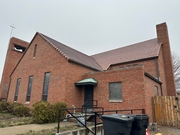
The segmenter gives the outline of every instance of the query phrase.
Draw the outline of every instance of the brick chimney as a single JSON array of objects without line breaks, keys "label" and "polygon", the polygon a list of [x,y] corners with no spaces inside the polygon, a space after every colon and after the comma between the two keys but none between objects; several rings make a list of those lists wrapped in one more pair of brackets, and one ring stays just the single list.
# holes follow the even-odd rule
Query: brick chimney
[{"label": "brick chimney", "polygon": [[162,84],[167,86],[167,92],[168,96],[175,96],[177,95],[176,91],[176,87],[175,83],[173,67],[172,63],[171,52],[169,40],[168,31],[166,23],[164,23],[156,25],[157,35],[158,42],[162,42],[163,45],[162,46],[163,57],[165,73],[166,80],[166,84]]}]

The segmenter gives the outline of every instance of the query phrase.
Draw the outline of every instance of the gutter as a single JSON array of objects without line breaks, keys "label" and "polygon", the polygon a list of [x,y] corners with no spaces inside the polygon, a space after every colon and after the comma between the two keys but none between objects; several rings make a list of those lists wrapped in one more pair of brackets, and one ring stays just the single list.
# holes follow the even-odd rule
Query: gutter
[{"label": "gutter", "polygon": [[156,82],[160,84],[160,85],[163,84],[163,83],[151,75],[145,72],[145,74],[144,72],[145,76],[149,77],[151,79]]}]

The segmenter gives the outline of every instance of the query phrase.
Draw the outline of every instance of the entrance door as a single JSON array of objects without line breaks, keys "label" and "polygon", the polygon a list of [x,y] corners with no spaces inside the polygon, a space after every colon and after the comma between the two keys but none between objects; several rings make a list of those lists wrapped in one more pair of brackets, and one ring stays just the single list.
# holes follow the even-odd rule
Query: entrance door
[{"label": "entrance door", "polygon": [[87,112],[89,112],[93,110],[92,108],[93,106],[93,85],[85,85],[84,94],[85,95],[84,98],[84,103],[86,103],[84,107],[85,107],[86,110],[87,108]]}]

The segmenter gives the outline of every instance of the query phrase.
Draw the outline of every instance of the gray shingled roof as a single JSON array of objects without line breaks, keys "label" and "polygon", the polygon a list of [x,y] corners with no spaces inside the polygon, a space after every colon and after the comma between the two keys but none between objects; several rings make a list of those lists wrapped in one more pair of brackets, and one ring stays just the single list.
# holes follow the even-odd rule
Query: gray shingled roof
[{"label": "gray shingled roof", "polygon": [[107,70],[107,69],[110,65],[127,62],[144,59],[147,58],[155,57],[159,55],[159,53],[161,45],[162,44],[158,43],[157,38],[131,45],[116,49],[101,53],[90,56],[92,57],[97,61],[102,68],[103,70]]}]

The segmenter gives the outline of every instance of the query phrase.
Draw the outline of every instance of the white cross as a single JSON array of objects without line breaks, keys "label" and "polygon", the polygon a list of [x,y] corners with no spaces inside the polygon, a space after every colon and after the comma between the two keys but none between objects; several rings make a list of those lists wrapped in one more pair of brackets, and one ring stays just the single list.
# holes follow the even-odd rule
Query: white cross
[{"label": "white cross", "polygon": [[12,27],[10,37],[11,39],[13,29],[15,29],[14,24],[14,22],[12,26],[10,24],[10,27]]}]

